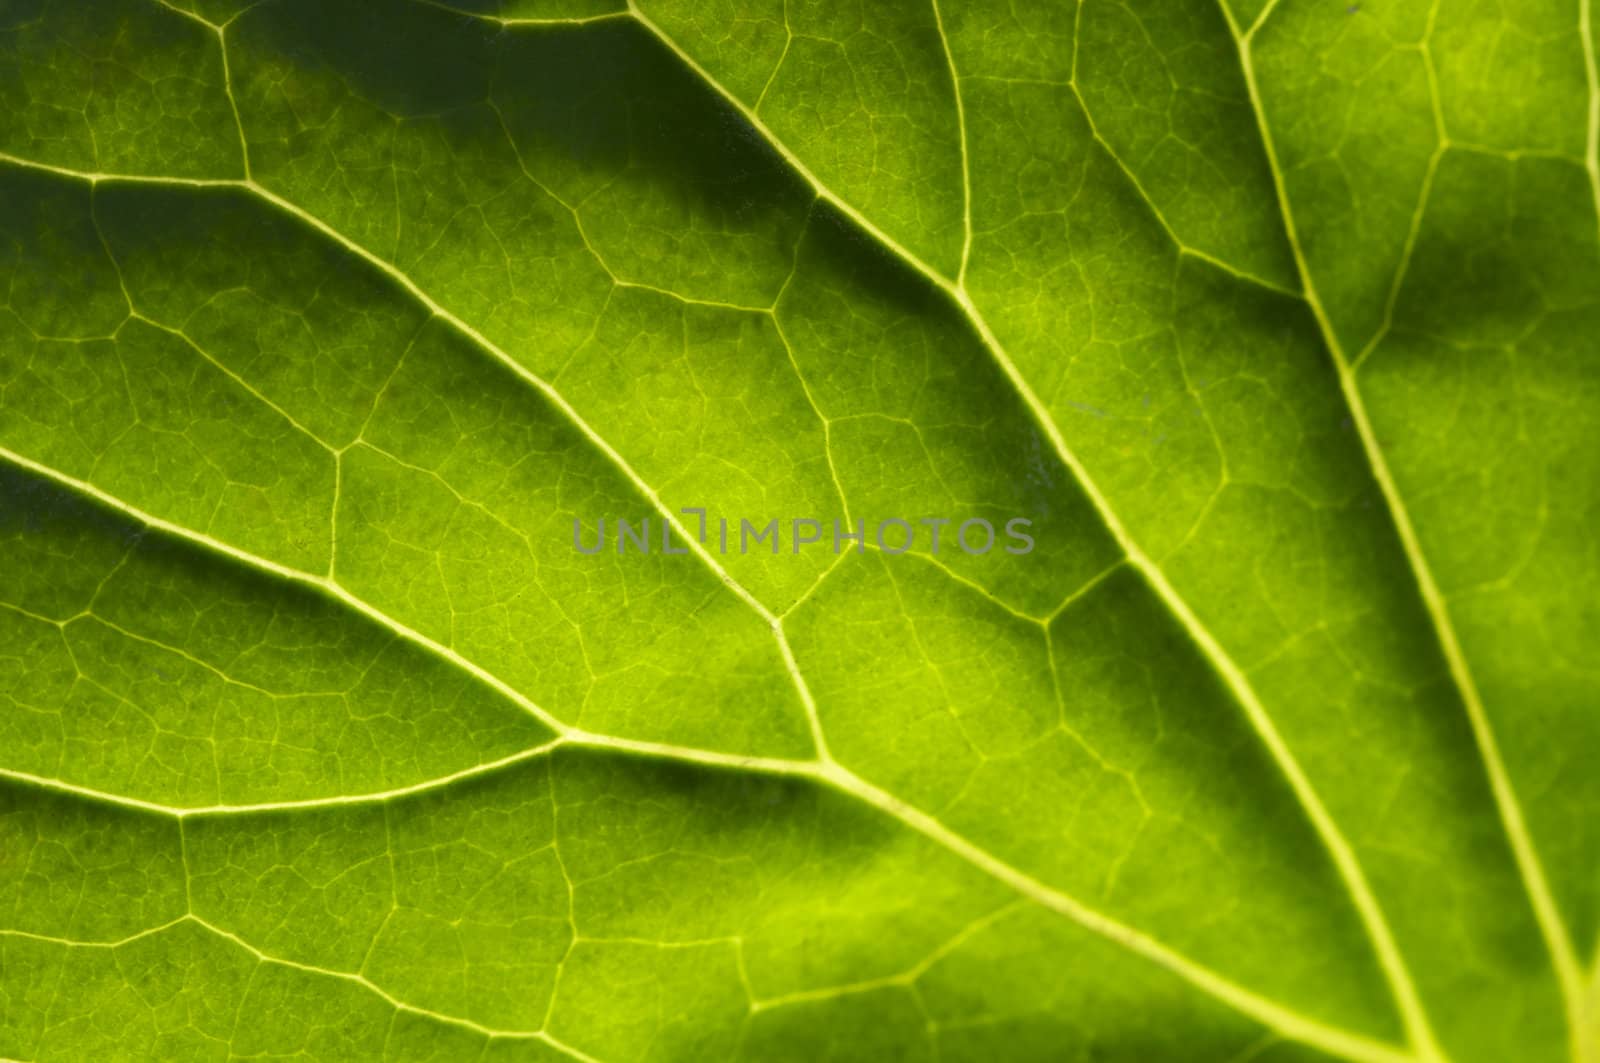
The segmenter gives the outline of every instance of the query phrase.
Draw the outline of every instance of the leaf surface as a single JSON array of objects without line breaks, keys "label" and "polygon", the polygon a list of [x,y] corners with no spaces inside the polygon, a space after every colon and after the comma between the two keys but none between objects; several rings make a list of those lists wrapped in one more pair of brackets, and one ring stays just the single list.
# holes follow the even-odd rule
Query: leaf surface
[{"label": "leaf surface", "polygon": [[[0,1054],[8,1058],[653,1059],[1600,1060],[1600,678],[1592,659],[1600,624],[1600,374],[1600,89],[1588,6],[1182,0],[896,3],[207,0],[9,1],[0,17],[0,898]],[[752,522],[953,518],[942,548],[891,549],[722,552],[685,508]],[[687,554],[577,553],[571,529],[599,518],[668,523]],[[1032,554],[954,549],[961,520],[1031,518]]]}]

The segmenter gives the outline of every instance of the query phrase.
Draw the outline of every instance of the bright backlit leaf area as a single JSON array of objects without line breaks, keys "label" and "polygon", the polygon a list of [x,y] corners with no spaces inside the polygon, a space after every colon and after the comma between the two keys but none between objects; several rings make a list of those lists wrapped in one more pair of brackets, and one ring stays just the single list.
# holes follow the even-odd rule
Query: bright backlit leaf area
[{"label": "bright backlit leaf area", "polygon": [[[1600,1060],[1600,105],[1594,0],[151,0],[0,0],[0,1056],[10,1060],[893,1061],[1088,1063],[1546,1063]],[[1031,552],[950,549],[961,521],[1026,518]],[[950,519],[943,547],[881,545],[870,530],[885,519]],[[719,548],[719,519],[784,522],[782,550]],[[617,518],[652,523],[652,551],[575,550]],[[869,529],[865,543],[789,548],[794,517]]]}]

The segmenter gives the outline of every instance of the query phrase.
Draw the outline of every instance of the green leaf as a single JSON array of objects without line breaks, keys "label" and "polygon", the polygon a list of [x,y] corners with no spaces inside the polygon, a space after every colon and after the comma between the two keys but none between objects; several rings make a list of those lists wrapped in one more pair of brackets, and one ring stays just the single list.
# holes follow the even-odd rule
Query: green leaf
[{"label": "green leaf", "polygon": [[[833,0],[0,0],[0,1056],[21,1060],[180,1059],[1382,1061],[1600,1061],[1600,370],[1600,88],[1591,0],[1538,4],[1236,0],[1080,0],[1079,4]],[[574,550],[600,519],[667,526],[685,554]],[[961,522],[1031,520],[1032,552],[961,550]],[[721,549],[718,519],[780,522],[781,551]],[[871,540],[888,519],[914,523],[909,553]],[[832,543],[834,521],[868,527],[866,549]],[[816,520],[822,542],[791,550],[792,519]],[[923,518],[950,520],[935,552]]]}]

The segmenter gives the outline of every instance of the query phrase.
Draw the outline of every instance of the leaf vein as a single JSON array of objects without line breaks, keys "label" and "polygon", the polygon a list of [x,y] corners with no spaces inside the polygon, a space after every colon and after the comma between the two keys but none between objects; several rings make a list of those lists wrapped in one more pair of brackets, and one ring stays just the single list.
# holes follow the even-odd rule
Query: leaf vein
[{"label": "leaf vein", "polygon": [[[1223,0],[1218,0],[1234,40],[1274,182],[1284,225],[1308,301],[1337,370],[1342,392],[1356,426],[1373,475],[1382,492],[1455,685],[1461,694],[1500,816],[1560,985],[1575,1047],[1583,1024],[1583,986],[1572,944],[1546,880],[1476,684],[1454,628],[1445,598],[1438,586],[1366,410],[1351,361],[1347,357],[1318,296],[1310,268],[1298,238],[1293,212],[1254,70],[1251,34],[1240,32]],[[1423,1007],[1405,971],[1398,947],[1390,938],[1380,952],[1385,965],[1395,968],[1391,980],[1402,989],[1402,1008],[1418,1048],[1442,1059],[1442,1052],[1434,1041]]]}]

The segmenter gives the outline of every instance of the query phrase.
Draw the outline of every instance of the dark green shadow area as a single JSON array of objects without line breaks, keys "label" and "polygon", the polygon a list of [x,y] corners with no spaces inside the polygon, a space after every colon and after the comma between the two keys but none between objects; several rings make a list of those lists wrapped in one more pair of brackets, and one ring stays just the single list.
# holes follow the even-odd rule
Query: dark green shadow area
[{"label": "dark green shadow area", "polygon": [[[462,256],[479,240],[497,237],[514,257],[547,258],[551,251],[513,238],[517,223],[549,226],[561,242],[587,245],[615,276],[670,289],[688,297],[753,305],[769,303],[783,280],[811,193],[768,145],[750,132],[734,111],[636,23],[623,19],[577,26],[499,26],[415,3],[307,2],[268,4],[243,16],[229,34],[237,55],[239,94],[256,176],[381,254],[392,241],[363,236],[403,228],[394,260],[440,300],[452,304],[473,277],[461,275]],[[538,323],[524,320],[519,328],[485,331],[532,366],[546,365]],[[339,173],[343,190],[321,187],[321,177]],[[565,206],[536,206],[541,190]],[[580,234],[565,208],[575,209],[583,222]],[[463,207],[475,207],[479,218],[457,217]],[[448,207],[430,201],[449,188]],[[569,290],[564,312],[580,310]],[[603,296],[602,289],[576,301],[591,302]]]}]

